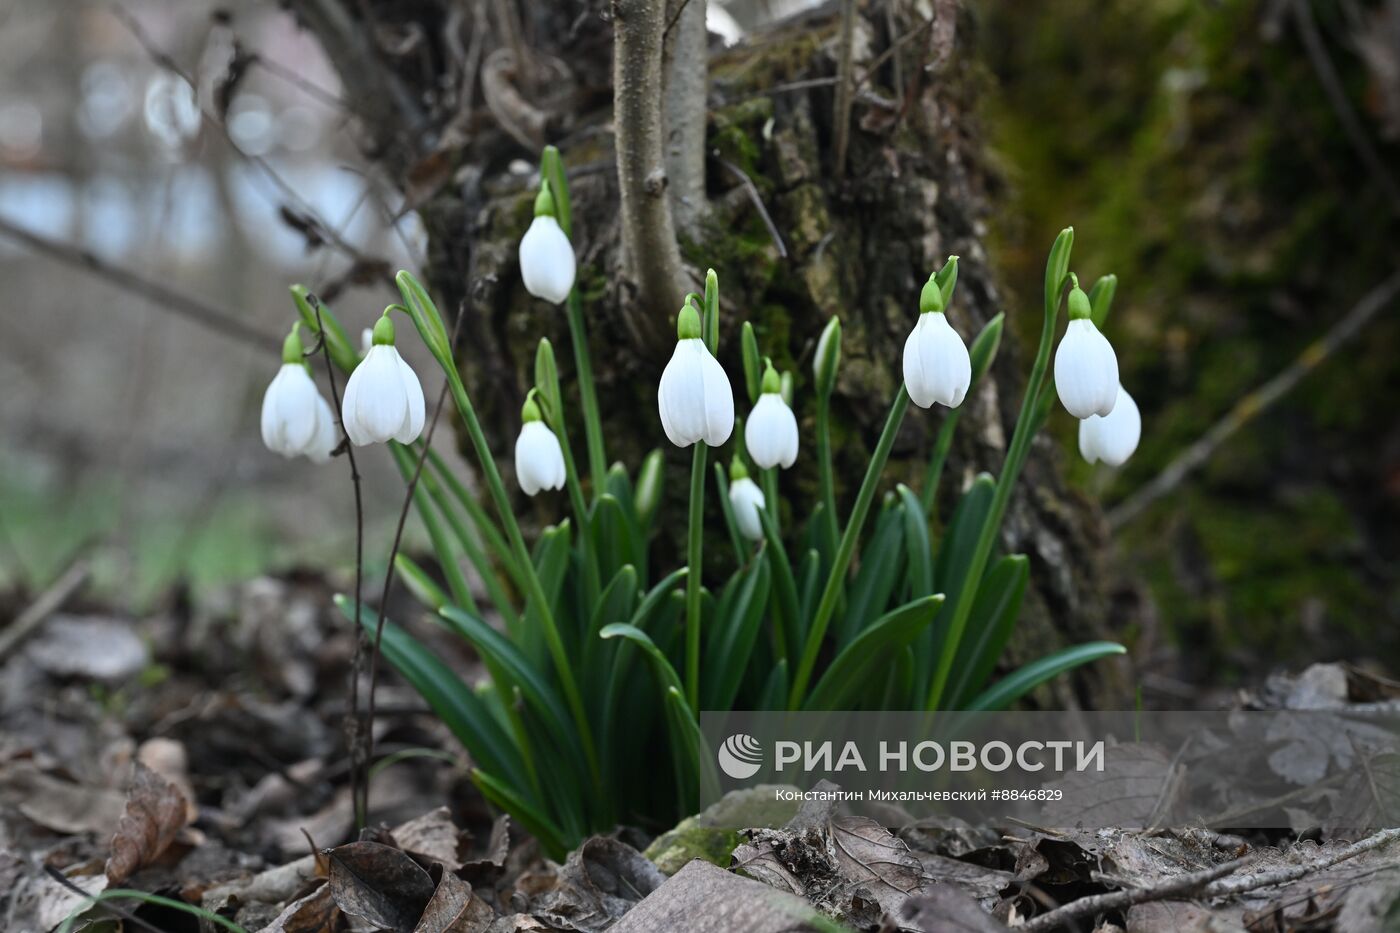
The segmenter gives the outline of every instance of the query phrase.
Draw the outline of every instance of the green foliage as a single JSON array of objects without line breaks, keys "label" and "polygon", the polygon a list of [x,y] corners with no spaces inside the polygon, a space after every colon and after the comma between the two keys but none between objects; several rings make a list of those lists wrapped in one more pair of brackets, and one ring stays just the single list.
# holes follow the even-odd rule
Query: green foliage
[{"label": "green foliage", "polygon": [[[468,749],[474,762],[473,780],[489,801],[510,812],[558,858],[586,835],[625,822],[657,827],[690,813],[716,780],[714,758],[698,727],[700,709],[998,708],[1015,702],[1050,677],[1123,648],[1103,643],[1069,648],[998,680],[996,665],[1015,625],[1029,572],[1025,556],[992,554],[1006,503],[1037,425],[1040,400],[1052,389],[1046,376],[1050,337],[1063,293],[1072,238],[1067,230],[1057,242],[1047,270],[1045,338],[1002,476],[980,478],[967,489],[940,538],[927,499],[902,486],[882,496],[871,520],[883,467],[910,401],[901,385],[853,508],[843,523],[820,502],[796,527],[779,529],[775,510],[761,510],[762,539],[751,543],[737,533],[720,464],[713,475],[735,555],[726,577],[700,579],[707,447],[697,444],[692,474],[688,565],[662,576],[647,557],[660,494],[660,457],[648,457],[635,474],[616,464],[585,495],[571,457],[564,459],[575,516],[545,529],[528,550],[448,347],[440,316],[425,290],[407,272],[398,275],[407,311],[440,364],[481,465],[495,517],[430,453],[414,500],[437,554],[443,583],[405,557],[396,563],[408,586],[444,628],[473,646],[489,677],[473,686],[399,625],[385,622],[381,651]],[[564,402],[548,345],[539,352],[537,396],[555,421]],[[720,315],[717,277],[706,278],[702,332],[710,344],[717,340]],[[487,605],[477,606],[460,569],[465,561],[481,575]],[[371,610],[341,601],[343,612],[373,632],[378,620]],[[1002,323],[999,317],[976,343],[979,357],[990,359]],[[933,280],[948,301],[957,282],[955,258]],[[417,446],[393,448],[400,469],[411,476]],[[756,335],[745,329],[752,383],[760,356]],[[601,451],[598,421],[585,412],[584,429]],[[830,463],[830,441],[819,436],[815,455]],[[815,403],[824,410],[830,393],[819,393]]]},{"label": "green foliage", "polygon": [[[1110,501],[1147,482],[1249,391],[1275,374],[1392,269],[1400,224],[1381,186],[1357,155],[1299,38],[1296,17],[1263,0],[1208,4],[1185,0],[1063,0],[1052,5],[988,0],[984,55],[998,82],[986,114],[994,145],[1011,171],[1014,227],[994,228],[996,252],[1013,282],[1033,272],[1041,241],[1071,215],[1089,242],[1082,265],[1119,270],[1133,285],[1117,297],[1113,327],[1132,338],[1115,342],[1123,375],[1145,415],[1142,446],[1124,469],[1111,475],[1081,464],[1078,478],[1099,483]],[[1393,398],[1400,384],[1400,317],[1384,314],[1289,397],[1218,450],[1187,492],[1165,500],[1123,529],[1119,539],[1133,568],[1148,578],[1168,636],[1179,644],[1190,676],[1220,681],[1245,669],[1292,665],[1356,649],[1381,660],[1400,658],[1400,641],[1374,620],[1391,616],[1400,596],[1389,524],[1395,506],[1384,456],[1376,456],[1376,399]],[[1364,130],[1391,166],[1396,144],[1379,131],[1375,76],[1357,52],[1348,4],[1307,3]]]}]

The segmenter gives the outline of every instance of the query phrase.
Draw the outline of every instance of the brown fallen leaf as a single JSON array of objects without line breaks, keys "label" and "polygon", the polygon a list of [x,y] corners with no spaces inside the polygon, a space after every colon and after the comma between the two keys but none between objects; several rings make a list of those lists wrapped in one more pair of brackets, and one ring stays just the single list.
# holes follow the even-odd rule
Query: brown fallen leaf
[{"label": "brown fallen leaf", "polygon": [[27,818],[37,824],[61,833],[72,834],[92,833],[100,837],[115,832],[125,808],[125,799],[120,792],[104,788],[85,786],[45,774],[30,760],[19,760],[0,768],[0,803],[12,804]]},{"label": "brown fallen leaf", "polygon": [[135,769],[124,812],[112,841],[111,854],[106,865],[106,876],[113,885],[118,885],[138,870],[154,862],[168,847],[188,821],[188,803],[183,794],[170,782],[138,762]]},{"label": "brown fallen leaf", "polygon": [[322,884],[310,893],[292,902],[269,924],[261,929],[258,933],[322,933],[336,928],[340,910],[332,896],[329,884]]},{"label": "brown fallen leaf", "polygon": [[353,842],[327,851],[330,866],[329,885],[333,899],[345,914],[365,920],[379,927],[405,933],[412,933],[437,887],[428,872],[401,850],[374,842]]},{"label": "brown fallen leaf", "polygon": [[887,915],[879,933],[974,933],[998,933],[1006,928],[996,921],[971,898],[950,885],[932,885],[916,897],[910,897],[895,911]]},{"label": "brown fallen leaf", "polygon": [[461,867],[461,876],[478,887],[490,887],[495,885],[503,876],[512,845],[510,817],[504,814],[496,819],[483,856],[466,861]]},{"label": "brown fallen leaf", "polygon": [[494,910],[472,891],[472,886],[439,864],[434,866],[431,872],[437,886],[413,933],[483,933],[496,919]]},{"label": "brown fallen leaf", "polygon": [[658,931],[686,931],[690,933],[729,933],[740,930],[750,933],[794,933],[817,929],[813,921],[819,919],[818,912],[802,899],[724,870],[700,858],[687,864],[610,928],[610,933],[654,933]]},{"label": "brown fallen leaf", "polygon": [[662,885],[666,880],[657,867],[629,845],[613,838],[596,836],[587,840],[571,854],[559,872],[557,887],[544,897],[542,906],[534,913],[552,925],[585,933],[603,930],[625,914],[632,906]]},{"label": "brown fallen leaf", "polygon": [[390,832],[394,841],[403,850],[425,857],[428,862],[439,862],[450,872],[457,872],[463,865],[458,853],[458,846],[463,832],[451,821],[449,808],[443,806],[428,812],[395,828]]},{"label": "brown fallen leaf", "polygon": [[873,820],[862,817],[838,817],[832,821],[829,831],[839,873],[844,880],[864,889],[886,914],[894,914],[910,896],[919,892],[923,882],[923,869],[920,860],[911,853],[907,845]]}]

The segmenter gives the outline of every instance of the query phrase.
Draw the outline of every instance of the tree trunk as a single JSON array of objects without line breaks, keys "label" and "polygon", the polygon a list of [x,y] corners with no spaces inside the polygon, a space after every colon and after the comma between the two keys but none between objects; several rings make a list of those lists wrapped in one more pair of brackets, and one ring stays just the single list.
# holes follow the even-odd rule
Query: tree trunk
[{"label": "tree trunk", "polygon": [[[900,380],[902,344],[915,323],[920,286],[950,253],[961,257],[959,283],[949,319],[968,341],[1004,304],[983,240],[992,176],[984,158],[975,112],[979,70],[970,56],[970,21],[953,0],[935,0],[931,22],[923,4],[867,4],[856,13],[852,69],[856,86],[845,177],[833,177],[833,112],[840,12],[831,4],[770,27],[735,49],[710,49],[705,211],[696,238],[680,242],[687,271],[697,282],[713,266],[721,284],[721,361],[732,376],[740,413],[747,409],[739,352],[740,324],[752,320],[762,352],[796,377],[796,409],[806,440],[812,436],[811,360],[818,335],[832,314],[843,319],[843,357],[832,409],[839,506],[848,509]],[[621,269],[618,174],[612,145],[611,28],[595,0],[519,5],[534,72],[554,75],[531,97],[500,92],[514,76],[488,53],[480,82],[487,107],[464,98],[476,17],[449,2],[295,0],[293,6],[318,35],[354,99],[370,96],[375,114],[395,114],[394,99],[414,100],[412,111],[366,123],[371,148],[419,210],[430,236],[429,283],[444,310],[464,309],[462,367],[493,444],[508,459],[539,336],[549,336],[566,371],[571,357],[563,312],[530,298],[521,285],[515,250],[530,218],[536,181],[517,161],[538,159],[538,145],[555,142],[569,167],[579,274],[610,458],[634,470],[651,447],[666,448],[668,514],[683,514],[688,455],[667,445],[656,411],[656,384],[668,357],[676,307],[639,307]],[[1109,628],[1098,555],[1105,544],[1099,512],[1063,484],[1053,443],[1038,440],[1003,527],[1002,548],[1031,556],[1032,588],[1007,660],[1014,665],[1066,643],[1103,637]],[[1039,282],[1024,284],[1033,306],[1006,307],[1012,324],[994,368],[969,399],[939,495],[942,516],[978,471],[998,471],[1016,417],[1029,364],[1014,331],[1039,325]],[[946,408],[907,416],[885,478],[917,487]],[[1126,667],[1099,663],[1044,702],[1108,704],[1123,697]],[[781,477],[784,516],[804,517],[816,493],[815,463],[809,456]],[[376,19],[377,48],[344,32],[362,28],[365,10]],[[507,45],[498,28],[484,48]],[[581,454],[582,424],[570,424]],[[680,554],[663,536],[660,551]]]}]

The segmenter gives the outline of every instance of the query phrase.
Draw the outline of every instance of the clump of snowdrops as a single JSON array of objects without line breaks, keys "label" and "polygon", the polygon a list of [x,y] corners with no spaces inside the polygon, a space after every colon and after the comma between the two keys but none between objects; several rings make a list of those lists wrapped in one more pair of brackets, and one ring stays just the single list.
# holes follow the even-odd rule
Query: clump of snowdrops
[{"label": "clump of snowdrops", "polygon": [[[1124,650],[1106,641],[1073,646],[998,677],[998,661],[1015,627],[1030,569],[1025,555],[997,553],[998,530],[1035,435],[1048,418],[1055,396],[1079,422],[1083,456],[1117,466],[1131,454],[1140,433],[1139,411],[1119,382],[1115,353],[1102,331],[1117,281],[1106,275],[1086,293],[1069,267],[1073,230],[1063,230],[1050,251],[1044,285],[1044,323],[1022,406],[1000,473],[976,477],[945,521],[936,520],[935,494],[965,398],[992,365],[1004,324],[999,314],[967,346],[956,325],[957,257],[951,257],[924,285],[903,357],[903,380],[851,506],[837,509],[829,431],[830,403],[841,358],[841,322],[831,318],[816,349],[809,396],[796,397],[792,375],[775,371],[751,325],[741,324],[743,427],[737,432],[733,383],[715,355],[724,315],[715,272],[677,313],[677,344],[657,383],[660,427],[672,445],[693,448],[685,565],[656,569],[648,556],[666,473],[660,449],[637,464],[607,463],[575,275],[568,188],[558,152],[545,151],[534,220],[519,247],[526,289],[545,305],[563,305],[570,325],[588,471],[575,462],[553,347],[543,338],[537,348],[534,385],[524,399],[512,470],[528,496],[564,489],[570,512],[528,544],[457,367],[443,320],[427,291],[409,272],[398,273],[402,302],[386,309],[359,353],[336,318],[301,287],[292,289],[300,314],[263,407],[262,434],[272,450],[324,462],[341,439],[332,412],[309,376],[299,331],[305,328],[349,376],[338,421],[352,445],[387,444],[407,480],[422,466],[414,504],[436,551],[437,577],[401,554],[394,567],[437,622],[473,646],[489,675],[474,685],[393,621],[382,627],[382,655],[415,687],[469,751],[481,793],[528,828],[555,855],[622,821],[662,826],[693,809],[711,758],[697,723],[700,710],[998,709],[1066,670]],[[396,350],[395,316],[410,321],[441,369],[478,464],[489,507],[420,438],[426,415],[421,381]],[[910,403],[943,413],[922,488],[882,488],[882,472]],[[808,518],[798,527],[779,527],[779,474],[805,455],[818,458],[818,500],[790,511]],[[729,577],[703,580],[699,571],[705,546],[730,549]],[[375,631],[377,614],[343,598],[344,613]],[[704,527],[706,494],[718,498],[724,526]],[[815,436],[803,437],[793,408],[814,412]],[[1050,368],[1060,304],[1070,320]],[[481,578],[479,592],[468,584],[466,564]]]}]

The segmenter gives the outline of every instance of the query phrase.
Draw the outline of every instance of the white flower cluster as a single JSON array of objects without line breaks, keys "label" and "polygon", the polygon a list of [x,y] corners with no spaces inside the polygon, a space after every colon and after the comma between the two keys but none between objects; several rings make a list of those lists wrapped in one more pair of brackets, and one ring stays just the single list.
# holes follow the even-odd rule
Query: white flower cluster
[{"label": "white flower cluster", "polygon": [[1110,343],[1093,322],[1089,299],[1075,281],[1069,296],[1069,323],[1054,360],[1055,383],[1061,402],[1068,412],[1080,420],[1078,440],[1081,455],[1090,463],[1101,462],[1116,468],[1124,464],[1137,447],[1141,433],[1141,419],[1139,409],[1129,393],[1121,385],[1116,355]]}]

